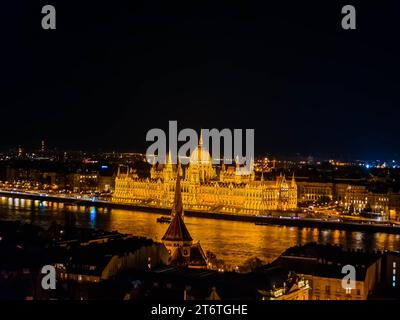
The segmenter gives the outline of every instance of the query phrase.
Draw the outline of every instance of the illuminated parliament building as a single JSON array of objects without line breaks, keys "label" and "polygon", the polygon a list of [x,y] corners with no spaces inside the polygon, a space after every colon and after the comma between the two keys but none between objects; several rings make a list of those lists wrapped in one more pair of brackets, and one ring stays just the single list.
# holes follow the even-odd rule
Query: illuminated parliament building
[{"label": "illuminated parliament building", "polygon": [[185,210],[246,214],[260,214],[269,210],[289,210],[297,208],[297,186],[294,176],[287,180],[285,176],[279,175],[275,181],[264,181],[262,175],[260,180],[256,180],[252,162],[248,171],[238,165],[228,166],[223,163],[218,173],[216,168],[212,164],[212,159],[208,151],[204,148],[201,137],[197,147],[192,153],[188,164],[184,169],[180,164],[176,165],[172,164],[171,155],[167,155],[166,164],[155,164],[151,169],[149,178],[139,178],[135,172],[129,169],[125,172],[118,171],[115,183],[115,189],[112,202],[165,208],[169,208],[173,205],[176,182],[178,171],[181,178],[181,182],[183,205]]}]

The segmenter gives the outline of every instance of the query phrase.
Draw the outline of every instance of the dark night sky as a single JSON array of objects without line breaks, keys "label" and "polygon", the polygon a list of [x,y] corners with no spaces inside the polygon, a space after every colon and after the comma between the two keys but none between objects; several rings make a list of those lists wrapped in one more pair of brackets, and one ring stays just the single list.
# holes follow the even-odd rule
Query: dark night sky
[{"label": "dark night sky", "polygon": [[[320,154],[374,158],[400,155],[398,134],[400,91],[400,1],[345,1],[277,1],[208,3],[203,1],[190,1],[191,5],[172,1],[53,1],[14,0],[0,5],[1,46],[0,57],[1,105],[0,149],[21,145],[35,148],[44,137],[49,147],[144,151],[148,144],[145,140],[146,131],[155,127],[167,128],[168,120],[178,120],[179,128],[255,128],[256,152]],[[57,9],[57,30],[42,30],[41,25],[41,6],[52,3]],[[346,31],[341,28],[341,7],[352,3],[357,9],[357,30]]]}]

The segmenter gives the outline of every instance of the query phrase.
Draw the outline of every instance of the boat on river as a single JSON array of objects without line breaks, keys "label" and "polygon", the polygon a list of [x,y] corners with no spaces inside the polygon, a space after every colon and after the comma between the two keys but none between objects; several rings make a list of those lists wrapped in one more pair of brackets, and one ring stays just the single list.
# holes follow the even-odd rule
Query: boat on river
[{"label": "boat on river", "polygon": [[157,217],[157,222],[160,223],[168,223],[168,225],[171,221],[171,217],[169,216],[162,216],[158,218]]}]

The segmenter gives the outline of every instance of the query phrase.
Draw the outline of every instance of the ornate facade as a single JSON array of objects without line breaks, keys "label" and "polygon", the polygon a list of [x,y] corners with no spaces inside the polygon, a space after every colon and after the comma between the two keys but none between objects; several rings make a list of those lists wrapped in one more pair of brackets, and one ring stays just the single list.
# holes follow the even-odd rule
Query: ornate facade
[{"label": "ornate facade", "polygon": [[179,165],[172,165],[170,154],[166,160],[166,164],[153,166],[150,173],[150,178],[140,179],[132,170],[125,173],[118,172],[115,183],[115,191],[113,195],[113,202],[169,208],[172,206],[174,198],[177,170],[181,177],[182,198],[185,210],[202,210],[210,212],[217,212],[243,214],[261,214],[268,210],[291,210],[297,208],[297,185],[294,177],[288,180],[282,174],[273,181],[256,180],[253,168],[253,163],[250,164],[250,170],[246,170],[242,167],[227,167],[223,163],[218,173],[212,162],[210,154],[203,147],[200,139],[199,145],[190,157],[189,165],[184,169]]}]

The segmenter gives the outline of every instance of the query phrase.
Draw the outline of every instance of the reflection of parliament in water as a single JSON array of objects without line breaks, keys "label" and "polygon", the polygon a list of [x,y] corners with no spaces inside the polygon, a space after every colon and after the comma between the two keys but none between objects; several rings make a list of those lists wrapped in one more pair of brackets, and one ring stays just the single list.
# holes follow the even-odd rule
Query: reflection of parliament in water
[{"label": "reflection of parliament in water", "polygon": [[211,156],[203,146],[201,137],[199,144],[190,157],[189,165],[183,170],[181,166],[172,164],[169,154],[165,165],[154,165],[151,169],[151,177],[146,179],[140,179],[134,172],[130,171],[123,173],[119,170],[115,183],[115,191],[113,197],[113,202],[121,203],[145,205],[170,208],[173,202],[175,189],[176,172],[178,169],[181,176],[182,196],[185,209],[248,214],[254,214],[261,213],[266,210],[288,210],[297,208],[297,185],[293,176],[288,182],[284,176],[280,176],[274,181],[264,181],[263,175],[260,180],[256,180],[253,168],[253,161],[250,165],[250,171],[238,165],[228,167],[222,164],[219,174],[213,166]]}]

